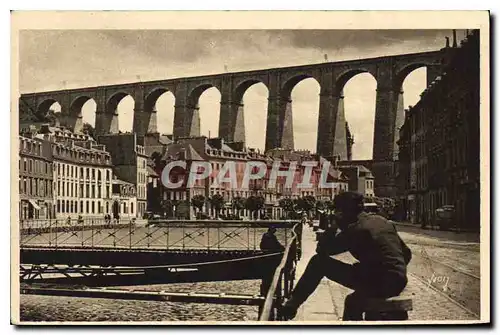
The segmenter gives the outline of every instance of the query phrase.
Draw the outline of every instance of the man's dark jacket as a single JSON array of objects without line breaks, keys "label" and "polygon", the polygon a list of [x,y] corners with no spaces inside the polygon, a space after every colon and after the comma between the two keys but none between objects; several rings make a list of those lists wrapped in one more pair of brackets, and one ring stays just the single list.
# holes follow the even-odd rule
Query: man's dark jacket
[{"label": "man's dark jacket", "polygon": [[360,262],[357,265],[360,274],[369,278],[387,280],[401,280],[406,283],[407,265],[411,259],[411,252],[399,236],[394,225],[387,221],[384,217],[372,214],[363,213],[360,214],[356,223],[352,224],[346,229],[335,236],[331,233],[326,235],[319,241],[317,250],[318,254],[324,254],[335,255],[348,251]]},{"label": "man's dark jacket", "polygon": [[283,251],[284,249],[283,245],[278,241],[277,237],[273,233],[267,232],[265,233],[264,233],[261,240],[260,245],[261,250],[266,251]]}]

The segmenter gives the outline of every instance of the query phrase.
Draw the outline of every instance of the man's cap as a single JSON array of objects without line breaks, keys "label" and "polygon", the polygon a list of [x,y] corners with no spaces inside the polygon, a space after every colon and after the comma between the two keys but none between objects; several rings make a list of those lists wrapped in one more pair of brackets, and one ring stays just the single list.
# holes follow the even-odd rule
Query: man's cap
[{"label": "man's cap", "polygon": [[333,201],[333,206],[335,210],[341,210],[345,211],[354,210],[363,211],[364,198],[362,194],[355,192],[350,191],[344,192],[336,195]]}]

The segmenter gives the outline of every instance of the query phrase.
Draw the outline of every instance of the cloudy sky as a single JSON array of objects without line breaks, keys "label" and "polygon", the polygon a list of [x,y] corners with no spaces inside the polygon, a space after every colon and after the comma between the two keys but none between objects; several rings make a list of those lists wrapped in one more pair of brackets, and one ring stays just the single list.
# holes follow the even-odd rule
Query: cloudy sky
[{"label": "cloudy sky", "polygon": [[[20,32],[20,91],[23,93],[138,81],[138,75],[142,81],[219,73],[224,72],[226,67],[229,72],[324,62],[325,53],[330,61],[347,60],[397,54],[436,50],[445,46],[445,36],[452,36],[450,30],[245,30],[51,30],[29,30]],[[354,159],[370,159],[372,155],[376,81],[370,74],[359,74],[351,79],[344,88],[346,117],[355,136]],[[292,92],[295,143],[296,149],[309,149],[314,151],[316,145],[319,98],[319,84],[313,79],[306,79],[298,84]],[[249,88],[244,96],[247,145],[253,147],[264,148],[268,91],[264,84],[256,84]],[[217,136],[218,130],[220,92],[212,87],[200,97],[200,110],[202,135]],[[414,105],[425,86],[425,68],[411,72],[403,86],[405,106]],[[172,133],[174,98],[170,93],[164,93],[157,102],[159,132]],[[119,105],[119,129],[129,132],[132,128],[133,99],[126,96]],[[91,99],[83,107],[84,121],[95,124],[95,104]],[[458,31],[458,39],[463,38],[463,32]]]}]

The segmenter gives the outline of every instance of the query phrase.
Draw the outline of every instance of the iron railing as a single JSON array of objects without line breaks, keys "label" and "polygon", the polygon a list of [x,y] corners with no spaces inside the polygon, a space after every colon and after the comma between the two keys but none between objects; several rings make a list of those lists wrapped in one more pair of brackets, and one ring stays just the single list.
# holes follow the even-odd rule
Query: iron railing
[{"label": "iron railing", "polygon": [[294,286],[296,262],[301,258],[302,251],[301,247],[302,235],[302,223],[297,223],[293,226],[292,233],[292,237],[290,241],[287,245],[282,259],[279,265],[276,269],[267,293],[265,301],[260,311],[259,321],[263,321],[284,320],[284,316],[281,313],[281,309],[284,299],[289,297]]},{"label": "iron railing", "polygon": [[29,247],[72,248],[100,249],[104,248],[125,249],[167,249],[184,250],[189,249],[218,250],[259,250],[261,237],[271,225],[277,228],[276,235],[282,245],[287,245],[292,236],[293,222],[281,221],[227,221],[219,220],[215,221],[203,220],[192,221],[168,220],[138,220],[75,219],[77,220],[25,220],[20,223],[20,247]]}]

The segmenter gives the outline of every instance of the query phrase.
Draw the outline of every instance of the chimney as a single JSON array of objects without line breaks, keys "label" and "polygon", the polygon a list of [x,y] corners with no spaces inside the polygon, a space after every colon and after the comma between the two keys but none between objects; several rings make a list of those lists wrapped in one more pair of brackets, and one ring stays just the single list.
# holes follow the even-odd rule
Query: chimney
[{"label": "chimney", "polygon": [[453,30],[453,48],[456,48],[457,46],[456,30],[454,28]]}]

